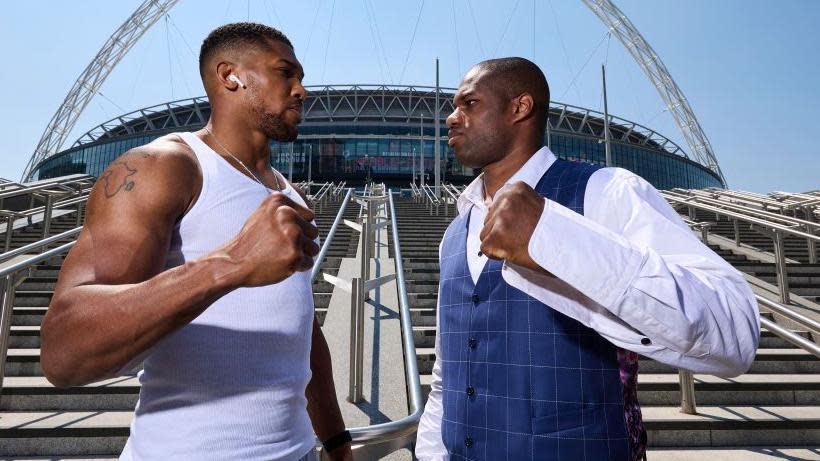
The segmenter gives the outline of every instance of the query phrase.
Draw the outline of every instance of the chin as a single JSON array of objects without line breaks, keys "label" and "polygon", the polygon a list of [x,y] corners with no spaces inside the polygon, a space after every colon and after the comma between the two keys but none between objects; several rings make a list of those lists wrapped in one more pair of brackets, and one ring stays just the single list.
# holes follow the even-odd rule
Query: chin
[{"label": "chin", "polygon": [[481,168],[484,166],[476,163],[480,163],[475,161],[462,149],[458,150],[454,149],[454,155],[457,161],[463,166],[469,168]]}]

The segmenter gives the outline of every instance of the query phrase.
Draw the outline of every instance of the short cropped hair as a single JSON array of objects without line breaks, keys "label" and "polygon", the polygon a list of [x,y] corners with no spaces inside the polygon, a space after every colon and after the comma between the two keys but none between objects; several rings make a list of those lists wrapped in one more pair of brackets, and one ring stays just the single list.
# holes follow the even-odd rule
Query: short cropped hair
[{"label": "short cropped hair", "polygon": [[508,57],[504,58],[492,59],[480,62],[477,66],[486,72],[485,77],[493,88],[506,98],[511,99],[525,92],[532,96],[534,103],[534,114],[539,124],[545,129],[548,115],[550,95],[549,87],[545,75],[536,64],[524,58],[518,57]]},{"label": "short cropped hair", "polygon": [[201,46],[199,57],[199,70],[203,80],[205,73],[205,63],[218,52],[230,48],[245,45],[264,47],[268,47],[270,41],[281,42],[293,48],[292,42],[279,30],[263,24],[247,22],[238,22],[224,25],[215,29],[206,37]]}]

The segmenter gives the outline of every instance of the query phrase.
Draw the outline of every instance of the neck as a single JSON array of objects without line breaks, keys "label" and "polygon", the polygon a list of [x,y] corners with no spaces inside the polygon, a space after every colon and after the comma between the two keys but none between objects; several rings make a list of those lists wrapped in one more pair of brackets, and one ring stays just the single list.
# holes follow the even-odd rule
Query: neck
[{"label": "neck", "polygon": [[512,147],[503,158],[493,163],[486,165],[483,169],[484,199],[490,202],[498,190],[517,172],[523,167],[526,163],[538,150],[541,146],[529,145],[521,145]]},{"label": "neck", "polygon": [[224,121],[214,113],[206,126],[212,136],[205,136],[204,140],[209,146],[222,155],[226,154],[225,150],[245,164],[249,168],[256,172],[269,171],[269,163],[270,150],[267,136],[259,130],[243,129],[238,129],[237,124]]}]

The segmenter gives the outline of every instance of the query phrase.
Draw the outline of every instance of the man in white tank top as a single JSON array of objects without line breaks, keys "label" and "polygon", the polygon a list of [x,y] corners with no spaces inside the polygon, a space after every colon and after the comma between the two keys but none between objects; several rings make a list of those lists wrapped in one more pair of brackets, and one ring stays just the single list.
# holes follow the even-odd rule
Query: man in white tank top
[{"label": "man in white tank top", "polygon": [[294,141],[306,92],[302,84],[303,70],[288,39],[277,30],[259,24],[237,23],[216,28],[203,42],[200,54],[200,73],[211,104],[210,121],[200,132],[171,134],[125,153],[102,174],[88,201],[86,225],[66,259],[42,328],[41,364],[48,379],[57,386],[76,386],[107,378],[143,361],[140,398],[122,460],[217,459],[312,460],[317,435],[333,460],[352,460],[349,440],[336,399],[328,347],[314,316],[309,272],[319,248],[312,212],[283,176],[269,167],[269,140]]}]

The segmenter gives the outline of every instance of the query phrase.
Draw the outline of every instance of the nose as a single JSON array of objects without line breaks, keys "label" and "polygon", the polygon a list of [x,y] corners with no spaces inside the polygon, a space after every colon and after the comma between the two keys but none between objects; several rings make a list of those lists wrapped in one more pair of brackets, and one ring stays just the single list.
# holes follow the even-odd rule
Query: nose
[{"label": "nose", "polygon": [[450,128],[457,126],[461,123],[461,113],[457,107],[446,119],[446,125]]},{"label": "nose", "polygon": [[295,97],[303,102],[305,100],[307,92],[305,88],[301,82],[297,81],[292,92],[294,97]]}]

